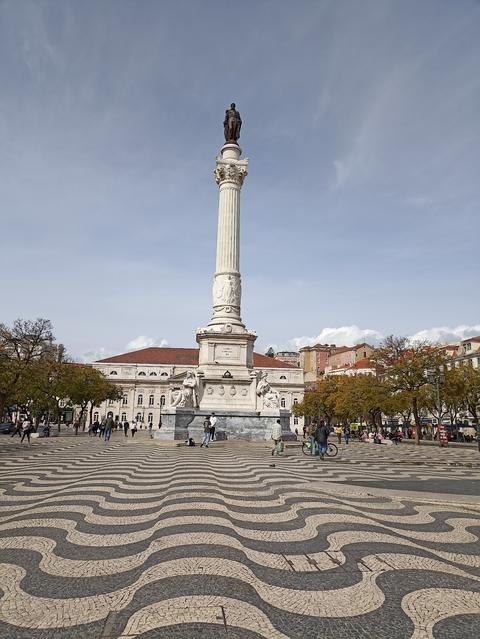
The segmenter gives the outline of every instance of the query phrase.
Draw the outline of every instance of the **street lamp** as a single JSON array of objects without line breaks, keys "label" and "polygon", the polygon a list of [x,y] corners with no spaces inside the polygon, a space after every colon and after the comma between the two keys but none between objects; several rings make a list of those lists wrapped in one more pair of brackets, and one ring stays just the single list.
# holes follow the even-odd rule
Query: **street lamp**
[{"label": "street lamp", "polygon": [[436,406],[438,411],[437,432],[438,440],[440,445],[440,440],[439,429],[441,420],[442,410],[442,405],[440,389],[440,384],[443,384],[445,379],[443,373],[439,369],[427,371],[427,377],[430,384],[435,384],[436,388]]}]

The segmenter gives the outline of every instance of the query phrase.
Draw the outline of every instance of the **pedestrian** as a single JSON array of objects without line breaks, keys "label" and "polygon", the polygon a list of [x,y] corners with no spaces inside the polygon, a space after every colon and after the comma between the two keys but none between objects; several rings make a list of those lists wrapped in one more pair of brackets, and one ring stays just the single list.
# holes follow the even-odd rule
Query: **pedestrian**
[{"label": "pedestrian", "polygon": [[133,438],[135,435],[138,429],[137,430],[137,425],[135,421],[131,429],[131,437]]},{"label": "pedestrian", "polygon": [[330,430],[323,420],[321,420],[315,432],[315,439],[318,445],[320,458],[323,461],[327,450],[328,441],[328,437]]},{"label": "pedestrian", "polygon": [[105,443],[110,440],[114,423],[113,417],[110,415],[106,420],[104,427],[104,432],[103,434]]},{"label": "pedestrian", "polygon": [[73,425],[74,430],[75,432],[75,436],[78,436],[78,432],[80,424],[78,420],[76,420]]},{"label": "pedestrian", "polygon": [[210,437],[210,420],[207,416],[204,420],[203,425],[203,432],[204,432],[201,445],[202,448],[205,444],[205,447],[209,447]]},{"label": "pedestrian", "polygon": [[45,422],[44,426],[43,427],[43,434],[45,438],[50,437],[50,426],[48,422]]},{"label": "pedestrian", "polygon": [[153,439],[153,422],[150,421],[148,424],[148,431],[151,439]]},{"label": "pedestrian", "polygon": [[119,430],[117,429],[121,428],[121,424],[118,416],[115,417],[114,426],[115,430]]},{"label": "pedestrian", "polygon": [[31,442],[30,438],[31,432],[31,422],[27,419],[23,421],[22,426],[22,432],[21,443],[22,443],[26,436],[28,441],[29,445]]},{"label": "pedestrian", "polygon": [[317,425],[315,420],[313,420],[309,426],[308,426],[306,431],[309,439],[311,448],[310,447],[311,453],[312,455],[317,454],[318,454],[315,436]]},{"label": "pedestrian", "polygon": [[126,437],[128,436],[129,424],[129,423],[126,419],[123,424],[123,426],[124,436]]},{"label": "pedestrian", "polygon": [[346,446],[347,445],[349,444],[350,435],[351,435],[349,426],[347,425],[346,425],[343,430],[343,433]]},{"label": "pedestrian", "polygon": [[339,446],[341,443],[342,433],[342,429],[341,425],[337,425],[335,428],[335,432],[337,436]]},{"label": "pedestrian", "polygon": [[214,440],[216,427],[217,419],[214,412],[213,411],[209,419],[210,425],[210,438],[212,442]]},{"label": "pedestrian", "polygon": [[20,438],[22,435],[22,420],[18,418],[15,429],[11,435],[12,438],[16,436],[14,435],[18,435]]},{"label": "pedestrian", "polygon": [[274,443],[274,446],[271,453],[272,457],[274,455],[277,449],[278,443],[279,443],[281,439],[282,431],[281,423],[279,419],[278,418],[272,429],[272,432],[271,437]]}]

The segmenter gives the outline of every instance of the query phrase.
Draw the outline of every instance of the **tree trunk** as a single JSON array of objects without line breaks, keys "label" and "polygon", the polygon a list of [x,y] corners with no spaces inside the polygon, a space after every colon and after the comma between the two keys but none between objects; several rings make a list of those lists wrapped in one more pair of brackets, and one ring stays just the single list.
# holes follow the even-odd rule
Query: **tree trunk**
[{"label": "tree trunk", "polygon": [[2,394],[0,394],[0,421],[3,421],[3,417],[5,409],[6,403],[6,396]]},{"label": "tree trunk", "polygon": [[420,427],[421,429],[418,407],[418,402],[417,397],[414,396],[412,399],[412,411],[414,416],[415,426],[415,442],[418,446],[420,442]]},{"label": "tree trunk", "polygon": [[92,401],[91,404],[89,411],[89,426],[93,425],[92,424],[93,419],[93,415],[94,405]]}]

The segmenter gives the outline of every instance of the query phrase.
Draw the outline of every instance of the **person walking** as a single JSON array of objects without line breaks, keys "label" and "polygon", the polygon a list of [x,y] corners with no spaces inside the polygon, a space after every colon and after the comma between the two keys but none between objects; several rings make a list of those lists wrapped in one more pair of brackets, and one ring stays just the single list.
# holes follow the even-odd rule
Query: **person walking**
[{"label": "person walking", "polygon": [[330,430],[323,420],[321,420],[315,432],[315,439],[318,445],[320,458],[323,462],[327,449],[328,441],[328,437]]},{"label": "person walking", "polygon": [[21,442],[22,444],[26,436],[29,444],[31,443],[30,437],[32,428],[31,427],[31,422],[27,419],[23,421],[22,426],[22,433]]},{"label": "person walking", "polygon": [[339,446],[341,443],[342,433],[342,429],[341,425],[337,425],[335,428],[335,432],[337,436]]},{"label": "person walking", "polygon": [[131,429],[131,437],[133,438],[137,432],[137,424],[135,421]]},{"label": "person walking", "polygon": [[273,456],[275,453],[277,449],[278,443],[279,443],[281,439],[282,431],[281,423],[279,419],[278,418],[272,429],[272,433],[271,437],[274,443],[274,447],[272,450],[271,455]]},{"label": "person walking", "polygon": [[11,438],[15,437],[17,434],[19,438],[20,437],[22,436],[22,420],[20,419],[18,419],[16,423],[16,426],[12,434],[11,433]]},{"label": "person walking", "polygon": [[150,438],[153,439],[153,422],[150,421],[148,424],[148,430]]},{"label": "person walking", "polygon": [[351,435],[349,426],[347,425],[346,425],[343,430],[343,433],[346,446],[347,445],[349,444],[350,435]]},{"label": "person walking", "polygon": [[205,444],[205,447],[209,447],[210,437],[210,426],[211,428],[210,419],[206,417],[203,423],[204,428],[204,432],[201,445],[202,448]]},{"label": "person walking", "polygon": [[109,416],[106,420],[104,428],[104,439],[105,443],[110,440],[110,439],[114,425],[114,421],[112,416]]},{"label": "person walking", "polygon": [[129,424],[129,423],[126,419],[123,424],[123,426],[124,436],[126,437],[128,436]]},{"label": "person walking", "polygon": [[318,454],[317,446],[316,443],[315,434],[317,426],[316,421],[313,420],[306,430],[307,435],[310,442],[311,448],[311,454],[314,455]]},{"label": "person walking", "polygon": [[215,432],[216,428],[217,418],[214,412],[213,411],[209,419],[210,425],[210,440],[213,441],[215,436]]},{"label": "person walking", "polygon": [[74,430],[75,434],[75,436],[78,436],[78,433],[80,424],[78,420],[76,420],[73,425]]}]

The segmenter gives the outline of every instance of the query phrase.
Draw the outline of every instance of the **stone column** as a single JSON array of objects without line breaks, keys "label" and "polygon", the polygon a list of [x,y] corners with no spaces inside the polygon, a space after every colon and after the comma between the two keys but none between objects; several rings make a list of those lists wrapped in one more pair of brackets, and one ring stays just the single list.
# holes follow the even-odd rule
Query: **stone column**
[{"label": "stone column", "polygon": [[213,315],[208,327],[216,332],[231,332],[238,333],[246,330],[241,318],[241,286],[240,263],[240,190],[247,174],[248,160],[240,160],[241,150],[237,144],[224,144],[216,161],[215,179],[219,187],[219,200],[216,266],[213,287]]}]

